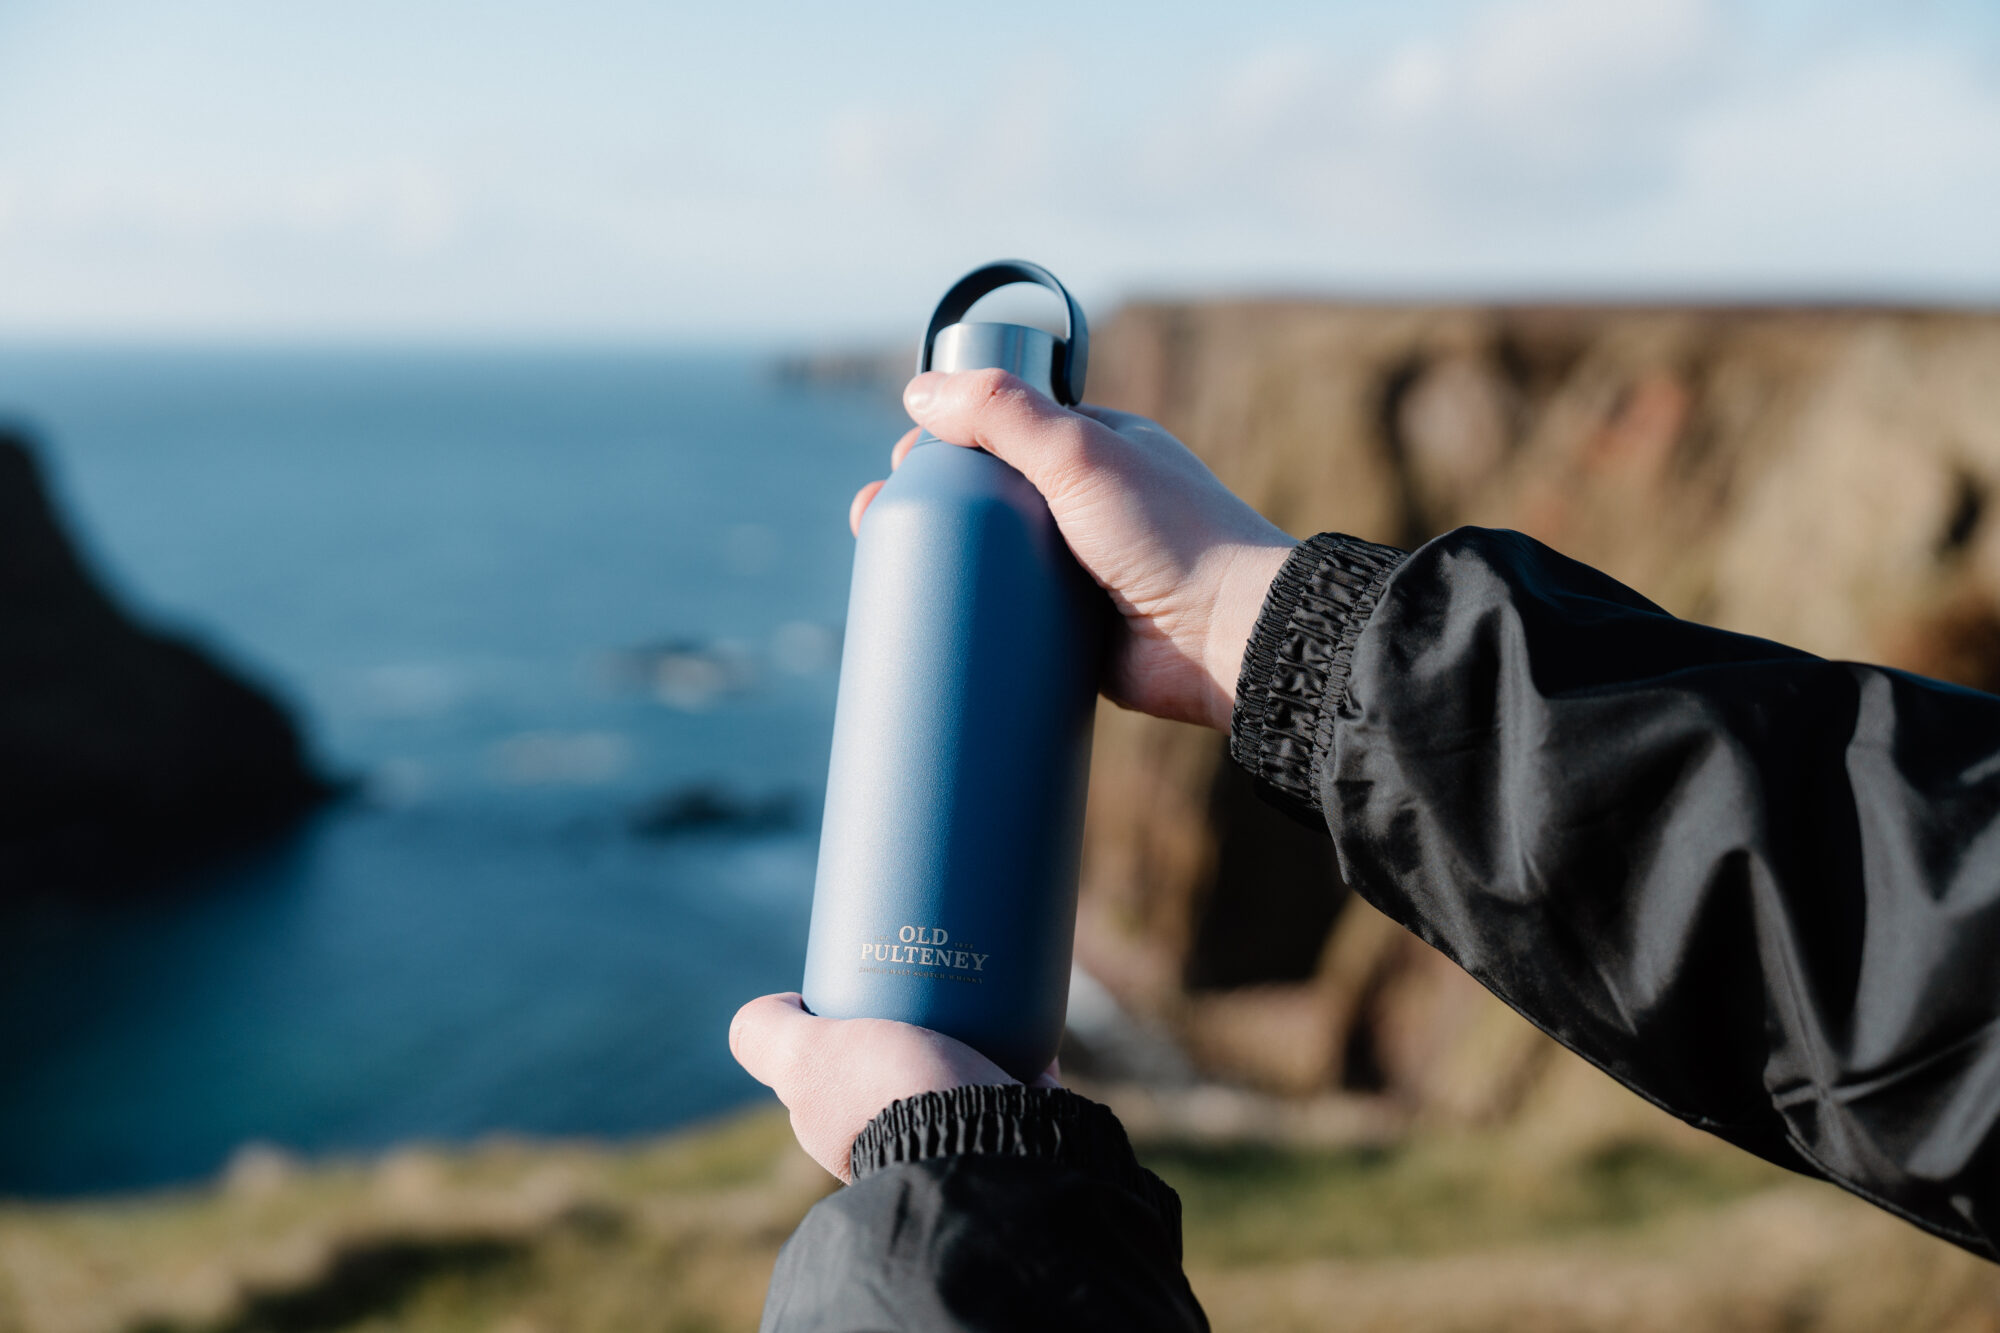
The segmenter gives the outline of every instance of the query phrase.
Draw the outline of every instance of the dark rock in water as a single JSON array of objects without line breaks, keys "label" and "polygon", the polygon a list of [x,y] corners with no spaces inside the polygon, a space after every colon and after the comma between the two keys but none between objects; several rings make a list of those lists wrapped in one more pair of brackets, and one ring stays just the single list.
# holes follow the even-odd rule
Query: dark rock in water
[{"label": "dark rock in water", "polygon": [[663,838],[695,833],[714,832],[749,834],[785,831],[799,826],[800,803],[796,793],[783,792],[761,797],[746,797],[711,784],[694,784],[668,792],[635,811],[631,823],[633,831],[642,836]]},{"label": "dark rock in water", "polygon": [[58,521],[25,432],[0,424],[0,892],[47,886],[110,887],[145,879],[269,834],[328,796],[332,788],[309,767],[295,725],[273,700],[193,646],[136,624],[96,584]]},{"label": "dark rock in water", "polygon": [[835,352],[823,351],[782,356],[771,364],[772,377],[783,385],[867,389],[898,395],[913,374],[916,348],[907,348],[882,348]]}]

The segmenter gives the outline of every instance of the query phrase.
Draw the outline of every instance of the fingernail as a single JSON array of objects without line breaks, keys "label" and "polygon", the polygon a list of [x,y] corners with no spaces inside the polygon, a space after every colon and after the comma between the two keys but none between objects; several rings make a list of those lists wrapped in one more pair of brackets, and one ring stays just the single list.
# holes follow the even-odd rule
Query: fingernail
[{"label": "fingernail", "polygon": [[929,408],[936,398],[935,377],[931,374],[926,374],[913,380],[905,390],[904,399],[906,406],[912,414],[919,414]]}]

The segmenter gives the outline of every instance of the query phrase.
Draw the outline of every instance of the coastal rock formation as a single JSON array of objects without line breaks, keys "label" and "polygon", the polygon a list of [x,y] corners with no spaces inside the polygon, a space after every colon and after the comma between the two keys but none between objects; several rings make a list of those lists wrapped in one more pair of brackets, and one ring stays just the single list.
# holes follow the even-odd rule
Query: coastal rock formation
[{"label": "coastal rock formation", "polygon": [[[1983,688],[2000,688],[2000,529],[1990,501],[2000,486],[2000,315],[1884,310],[1363,307],[1296,302],[1129,307],[1101,329],[1092,363],[1093,400],[1158,418],[1275,521],[1299,536],[1330,529],[1409,546],[1464,522],[1517,528],[1616,576],[1675,613],[1828,654],[1883,662]],[[1475,1119],[1507,1114],[1557,1060],[1554,1048],[1438,955],[1343,891],[1327,842],[1262,805],[1212,735],[1105,708],[1099,712],[1078,956],[1128,1008],[1173,1030],[1205,1072],[1280,1091],[1376,1091],[1425,1112]]]},{"label": "coastal rock formation", "polygon": [[309,769],[291,719],[270,698],[192,645],[135,624],[92,579],[58,520],[25,433],[0,426],[0,892],[76,884],[117,886],[272,831],[328,795],[328,785]]}]

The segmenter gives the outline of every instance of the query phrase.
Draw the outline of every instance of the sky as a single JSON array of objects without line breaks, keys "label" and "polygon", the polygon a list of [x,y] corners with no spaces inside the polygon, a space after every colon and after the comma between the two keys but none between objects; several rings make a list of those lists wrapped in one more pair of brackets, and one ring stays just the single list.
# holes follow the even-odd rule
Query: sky
[{"label": "sky", "polygon": [[0,336],[15,338],[714,341],[861,338],[906,331],[957,273],[991,257],[1022,256],[1049,265],[1095,307],[1138,295],[1301,294],[1423,298],[1698,298],[2000,302],[2000,7],[1981,0],[1401,0],[1397,3],[1052,3],[1022,0],[1002,9],[937,4],[494,0],[0,0]]}]

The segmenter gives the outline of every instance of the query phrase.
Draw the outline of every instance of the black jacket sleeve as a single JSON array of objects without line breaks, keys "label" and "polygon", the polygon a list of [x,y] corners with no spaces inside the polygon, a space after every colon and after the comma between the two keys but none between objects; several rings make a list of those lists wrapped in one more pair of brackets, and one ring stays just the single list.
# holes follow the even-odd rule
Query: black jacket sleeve
[{"label": "black jacket sleeve", "polygon": [[865,1129],[850,1154],[854,1184],[817,1204],[779,1254],[761,1324],[765,1333],[832,1333],[853,1330],[1105,1330],[1204,1331],[1209,1327],[1180,1269],[1180,1208],[1175,1192],[1139,1165],[1118,1122],[1106,1108],[1067,1091],[1013,1086],[932,1092],[892,1104]]},{"label": "black jacket sleeve", "polygon": [[1514,533],[1462,528],[1410,554],[1329,534],[1302,545],[1275,583],[1244,664],[1231,751],[1293,811],[1326,821],[1350,886],[1445,953],[1543,1030],[1655,1103],[1768,1159],[1828,1179],[1988,1258],[2000,1250],[2000,699],[1885,669],[1839,662],[1675,619],[1618,583]]}]

